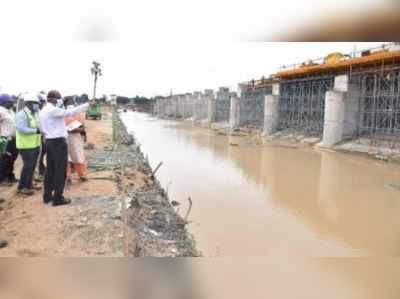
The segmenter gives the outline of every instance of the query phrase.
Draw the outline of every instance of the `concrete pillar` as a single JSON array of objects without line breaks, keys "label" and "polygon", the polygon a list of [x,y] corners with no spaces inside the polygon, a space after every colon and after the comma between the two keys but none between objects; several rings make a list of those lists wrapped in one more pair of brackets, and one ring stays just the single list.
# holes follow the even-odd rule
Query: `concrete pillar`
[{"label": "concrete pillar", "polygon": [[277,130],[279,122],[279,112],[280,90],[280,85],[278,84],[274,84],[272,90],[272,95],[266,95],[265,97],[264,114],[264,125],[263,134],[266,136],[273,134]]},{"label": "concrete pillar", "polygon": [[184,117],[185,119],[193,117],[194,105],[194,103],[195,99],[199,96],[195,95],[188,95],[186,99],[185,108],[185,115]]},{"label": "concrete pillar", "polygon": [[208,100],[208,122],[210,125],[216,121],[216,99],[214,97],[210,97]]},{"label": "concrete pillar", "polygon": [[230,113],[229,119],[230,125],[230,129],[232,130],[239,127],[240,125],[240,101],[239,97],[235,96],[231,96]]},{"label": "concrete pillar", "polygon": [[199,109],[201,97],[200,95],[197,99],[195,99],[193,107],[193,122],[196,122],[200,120],[200,107]]},{"label": "concrete pillar", "polygon": [[174,118],[177,119],[179,114],[179,101],[180,97],[178,96],[177,96],[173,98],[174,112]]},{"label": "concrete pillar", "polygon": [[349,79],[347,75],[342,75],[335,78],[334,89],[326,93],[325,102],[325,113],[322,146],[327,147],[331,147],[347,138],[351,138],[357,133],[359,113],[358,108],[359,99],[360,95],[359,86],[350,84]]},{"label": "concrete pillar", "polygon": [[157,114],[156,114],[158,118],[161,118],[162,116],[162,105],[164,100],[160,99],[158,99],[156,103]]},{"label": "concrete pillar", "polygon": [[184,95],[181,99],[181,104],[182,108],[181,109],[182,119],[185,119],[186,105],[186,101],[187,95]]},{"label": "concrete pillar", "polygon": [[162,112],[162,101],[164,100],[158,99],[156,103],[156,113],[157,117],[161,118]]}]

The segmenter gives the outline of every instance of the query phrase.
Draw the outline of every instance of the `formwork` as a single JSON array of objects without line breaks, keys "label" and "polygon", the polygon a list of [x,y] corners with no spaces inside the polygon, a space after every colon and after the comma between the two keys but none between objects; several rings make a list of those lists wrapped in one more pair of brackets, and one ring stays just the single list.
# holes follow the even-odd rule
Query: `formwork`
[{"label": "formwork", "polygon": [[222,122],[229,121],[230,115],[231,96],[236,94],[235,93],[230,91],[229,88],[221,87],[217,93],[216,92],[215,105],[215,111],[214,122]]},{"label": "formwork", "polygon": [[230,109],[230,99],[217,99],[215,102],[215,120],[213,121],[218,122],[229,121]]},{"label": "formwork", "polygon": [[356,92],[358,98],[358,112],[357,129],[354,138],[363,137],[378,141],[383,140],[394,146],[399,144],[400,138],[400,57],[399,47],[392,44],[361,52],[357,56],[343,55],[343,58],[333,63],[310,61],[295,68],[279,72],[274,76],[281,79],[280,89],[279,130],[290,129],[302,130],[310,134],[321,134],[324,128],[325,96],[326,92],[334,88],[335,77],[339,75],[347,75],[349,79],[349,88]]},{"label": "formwork", "polygon": [[334,80],[334,74],[329,75],[316,75],[303,78],[290,79],[281,81],[280,90],[279,117],[278,130],[292,129],[303,132],[308,135],[322,135],[324,124],[325,102],[325,95],[327,91],[333,88]]},{"label": "formwork", "polygon": [[400,60],[396,60],[391,63],[382,64],[378,66],[354,70],[351,74],[351,83],[359,87],[360,91],[359,108],[359,120],[357,134],[359,138],[364,138],[377,142],[384,142],[389,147],[400,147]]},{"label": "formwork", "polygon": [[265,95],[272,94],[272,85],[271,84],[258,87],[242,89],[240,97],[239,105],[240,105],[239,111],[240,115],[239,120],[239,126],[246,126],[251,125],[257,127],[262,128],[264,123]]}]

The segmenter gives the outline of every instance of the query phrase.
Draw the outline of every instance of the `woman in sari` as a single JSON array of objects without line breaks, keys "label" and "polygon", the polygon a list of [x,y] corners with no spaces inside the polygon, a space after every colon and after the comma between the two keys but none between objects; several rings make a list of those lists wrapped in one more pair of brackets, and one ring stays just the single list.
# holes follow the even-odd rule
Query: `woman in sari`
[{"label": "woman in sari", "polygon": [[[85,121],[85,116],[83,112],[77,115],[72,117],[66,117],[65,122],[68,129],[68,150],[69,158],[68,156],[67,177],[67,183],[72,183],[72,173],[75,172],[78,174],[80,181],[84,182],[87,181],[86,172],[86,162],[84,148],[85,139],[86,139],[84,123]],[[74,101],[72,97],[66,97],[64,103],[66,110],[74,106]]]}]

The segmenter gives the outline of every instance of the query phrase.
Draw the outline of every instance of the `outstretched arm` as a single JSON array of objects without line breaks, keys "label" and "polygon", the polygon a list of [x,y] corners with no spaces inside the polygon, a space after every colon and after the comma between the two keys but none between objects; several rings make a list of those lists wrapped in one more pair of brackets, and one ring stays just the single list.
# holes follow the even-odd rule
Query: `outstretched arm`
[{"label": "outstretched arm", "polygon": [[57,107],[50,112],[50,115],[53,117],[66,117],[73,116],[88,109],[89,105],[90,104],[86,103],[84,104],[67,110],[62,108],[59,108]]}]

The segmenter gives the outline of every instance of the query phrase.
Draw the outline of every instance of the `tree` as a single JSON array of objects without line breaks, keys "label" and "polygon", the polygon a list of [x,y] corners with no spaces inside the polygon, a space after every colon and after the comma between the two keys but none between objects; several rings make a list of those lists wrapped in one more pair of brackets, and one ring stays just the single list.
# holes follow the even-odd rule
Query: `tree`
[{"label": "tree", "polygon": [[96,99],[96,93],[97,81],[99,76],[102,76],[102,71],[100,67],[100,63],[93,61],[93,67],[92,65],[91,71],[92,75],[94,75],[93,99]]}]

